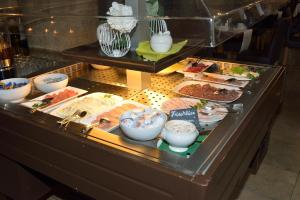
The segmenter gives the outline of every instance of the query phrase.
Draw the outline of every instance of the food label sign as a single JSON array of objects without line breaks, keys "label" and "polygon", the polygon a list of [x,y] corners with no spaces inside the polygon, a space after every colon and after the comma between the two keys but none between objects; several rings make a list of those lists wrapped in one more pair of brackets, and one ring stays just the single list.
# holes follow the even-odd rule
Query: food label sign
[{"label": "food label sign", "polygon": [[185,109],[171,110],[170,113],[170,120],[181,120],[188,121],[194,124],[197,128],[198,129],[200,129],[200,126],[198,117],[198,113],[196,108],[187,108],[189,109]]}]

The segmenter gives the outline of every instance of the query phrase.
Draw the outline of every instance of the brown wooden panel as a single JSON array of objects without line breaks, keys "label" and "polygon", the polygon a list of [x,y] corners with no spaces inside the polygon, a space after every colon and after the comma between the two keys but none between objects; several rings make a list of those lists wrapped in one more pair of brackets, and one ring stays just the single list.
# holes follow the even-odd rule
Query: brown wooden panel
[{"label": "brown wooden panel", "polygon": [[[41,132],[37,132],[33,129],[29,130],[30,126],[27,126],[27,132],[22,126],[12,128],[18,132],[9,130],[1,129],[0,137],[7,144],[2,147],[9,145],[10,149],[23,155],[7,155],[19,161],[23,156],[45,163],[49,168],[38,168],[33,162],[27,162],[24,164],[40,172],[48,175],[54,173],[51,171],[60,171],[61,175],[54,178],[67,185],[84,190],[91,185],[95,185],[99,190],[98,197],[104,190],[108,193],[117,194],[125,198],[134,199],[139,199],[144,198],[145,194],[151,194],[151,198],[160,199],[181,199],[186,197],[186,193],[179,192],[178,188],[187,188],[184,180],[163,173],[159,171],[152,170],[145,166],[132,163],[127,160],[121,159],[116,156],[113,160],[111,155],[105,155],[95,148],[91,149],[79,143],[75,140],[70,140],[67,142],[63,142],[67,137],[61,141],[57,134],[55,138],[57,140],[56,145],[61,142],[65,147],[65,151],[53,147],[48,144],[41,144],[43,140],[37,141],[27,135],[31,133],[40,135],[40,138],[48,138],[47,142],[52,141],[51,137],[47,137],[47,132],[42,133],[44,137],[41,137]],[[68,178],[71,176],[78,179],[75,186]],[[82,151],[86,154],[86,158],[94,161],[93,163],[81,158]],[[73,155],[68,152],[72,150]],[[104,165],[103,162],[109,162]],[[74,156],[77,151],[78,155]]]},{"label": "brown wooden panel", "polygon": [[[160,152],[156,149],[127,142],[115,135],[99,132],[100,136],[92,140],[78,136],[81,126],[74,123],[67,132],[59,129],[56,123],[57,118],[41,113],[30,115],[26,109],[17,106],[7,105],[0,110],[0,153],[33,169],[97,199],[173,199],[177,200],[190,199],[226,199],[239,179],[246,173],[247,168],[261,141],[268,129],[276,108],[281,102],[280,93],[282,82],[282,76],[281,69],[273,70],[261,77],[261,83],[254,83],[248,87],[252,89],[253,95],[244,94],[240,101],[244,103],[246,111],[239,115],[229,115],[218,128],[214,130],[202,146],[191,158],[187,159],[164,152]],[[228,139],[221,151],[214,151],[214,147],[218,145],[220,141]],[[206,171],[201,171],[201,162],[207,159],[210,165]],[[217,157],[209,157],[211,153]]]},{"label": "brown wooden panel", "polygon": [[138,56],[134,51],[130,51],[128,54],[121,58],[117,58],[109,57],[102,53],[99,47],[99,43],[92,43],[94,44],[85,45],[66,50],[62,54],[67,57],[75,60],[92,64],[98,64],[111,66],[123,68],[140,71],[156,73],[187,57],[192,55],[198,52],[202,48],[200,45],[202,44],[193,44],[193,46],[186,46],[178,53],[167,57],[156,62],[144,61],[142,57]]},{"label": "brown wooden panel", "polygon": [[251,161],[268,131],[278,108],[280,107],[281,101],[282,89],[284,77],[282,72],[273,83],[268,90],[254,108],[251,114],[246,121],[240,128],[226,148],[231,150],[225,154],[222,152],[218,160],[219,164],[215,170],[210,180],[208,192],[205,199],[228,199],[235,186],[238,182],[246,174]]}]

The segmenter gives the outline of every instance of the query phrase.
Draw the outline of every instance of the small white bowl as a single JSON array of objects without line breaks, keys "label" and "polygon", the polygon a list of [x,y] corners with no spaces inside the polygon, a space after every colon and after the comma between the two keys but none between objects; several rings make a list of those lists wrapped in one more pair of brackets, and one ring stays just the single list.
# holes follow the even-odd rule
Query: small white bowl
[{"label": "small white bowl", "polygon": [[163,33],[154,34],[151,38],[150,43],[150,47],[151,45],[152,50],[158,53],[165,53],[169,51],[171,49],[173,41],[169,31],[167,31]]},{"label": "small white bowl", "polygon": [[162,112],[158,111],[162,118],[148,127],[143,128],[141,127],[135,128],[137,127],[130,127],[124,124],[123,121],[126,118],[130,118],[133,111],[132,109],[131,111],[124,112],[123,114],[120,118],[120,126],[123,131],[125,135],[132,139],[140,141],[146,141],[151,140],[157,137],[160,133],[164,125],[167,120],[167,115]]},{"label": "small white bowl", "polygon": [[104,70],[112,68],[111,67],[103,65],[93,64],[90,65],[95,69],[100,70]]},{"label": "small white bowl", "polygon": [[6,79],[1,81],[1,82],[6,83],[12,82],[19,83],[28,83],[25,85],[17,88],[6,90],[0,90],[0,102],[9,103],[19,103],[23,101],[25,97],[29,95],[31,91],[31,84],[29,80],[25,78],[13,78],[9,79]]},{"label": "small white bowl", "polygon": [[49,93],[66,87],[68,83],[68,76],[64,74],[58,73],[53,73],[51,74],[44,74],[39,76],[34,79],[34,83],[37,89],[45,93]]},{"label": "small white bowl", "polygon": [[188,150],[188,146],[192,144],[196,139],[198,137],[199,133],[197,129],[193,123],[187,121],[179,120],[171,120],[166,123],[164,128],[163,129],[161,134],[162,138],[168,142],[169,143],[169,147],[172,151],[179,152],[184,152]]}]

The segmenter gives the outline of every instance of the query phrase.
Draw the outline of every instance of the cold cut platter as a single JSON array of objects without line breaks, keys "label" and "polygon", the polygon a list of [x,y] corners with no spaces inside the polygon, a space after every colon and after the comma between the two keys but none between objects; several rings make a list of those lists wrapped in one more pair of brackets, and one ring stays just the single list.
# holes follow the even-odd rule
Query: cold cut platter
[{"label": "cold cut platter", "polygon": [[182,83],[175,87],[173,91],[181,95],[195,98],[224,103],[230,103],[240,98],[243,93],[239,88],[223,85],[204,82],[198,81],[187,81]]},{"label": "cold cut platter", "polygon": [[181,97],[176,97],[178,98],[172,98],[164,102],[161,106],[161,110],[166,113],[169,114],[171,110],[183,109],[192,108],[196,108],[198,112],[198,116],[200,124],[201,123],[212,123],[217,122],[221,120],[226,116],[228,112],[227,108],[218,103],[205,101],[197,99]]}]

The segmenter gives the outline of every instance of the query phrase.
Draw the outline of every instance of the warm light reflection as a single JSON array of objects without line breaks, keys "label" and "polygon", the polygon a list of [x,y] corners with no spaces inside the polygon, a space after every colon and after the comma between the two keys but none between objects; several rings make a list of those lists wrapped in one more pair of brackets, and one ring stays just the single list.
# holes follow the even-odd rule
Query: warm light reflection
[{"label": "warm light reflection", "polygon": [[48,27],[47,29],[46,27],[44,30],[45,33],[48,33],[49,31]]},{"label": "warm light reflection", "polygon": [[163,70],[157,73],[159,75],[166,75],[170,74],[179,70],[182,70],[185,66],[187,63],[183,61],[181,61],[179,62],[174,64],[167,68],[166,68]]},{"label": "warm light reflection", "polygon": [[74,32],[74,31],[71,27],[69,30],[70,35],[71,34],[75,33]]},{"label": "warm light reflection", "polygon": [[32,32],[33,31],[32,27],[30,27],[26,30],[29,32]]},{"label": "warm light reflection", "polygon": [[123,138],[117,135],[116,135],[97,129],[94,128],[89,134],[88,139],[101,144],[112,147],[131,154],[136,155],[143,156],[147,156],[148,159],[158,161],[157,159],[160,157],[160,153],[157,149],[153,148],[146,147],[142,147],[138,145],[135,145],[129,142],[128,141],[126,137]]},{"label": "warm light reflection", "polygon": [[51,24],[55,24],[55,21],[53,20],[50,21]]},{"label": "warm light reflection", "polygon": [[169,98],[163,93],[157,92],[149,89],[145,89],[147,90],[144,90],[144,94],[140,97],[146,101],[147,101],[147,105],[148,105],[155,109],[160,109],[161,104]]},{"label": "warm light reflection", "polygon": [[54,29],[53,34],[57,35],[55,34],[58,34],[57,30],[55,30]]}]

